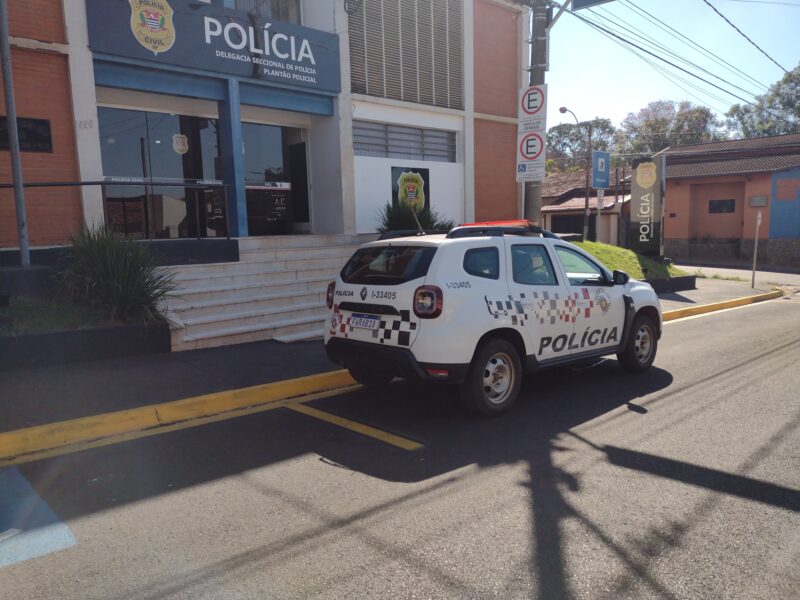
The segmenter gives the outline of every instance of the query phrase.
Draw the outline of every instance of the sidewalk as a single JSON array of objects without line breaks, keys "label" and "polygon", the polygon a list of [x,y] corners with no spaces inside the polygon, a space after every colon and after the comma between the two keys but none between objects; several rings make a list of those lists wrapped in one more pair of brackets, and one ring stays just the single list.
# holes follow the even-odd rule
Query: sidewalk
[{"label": "sidewalk", "polygon": [[339,369],[328,361],[321,341],[301,342],[288,345],[273,341],[267,341],[185,352],[114,359],[55,366],[0,371],[0,432],[98,414],[279,381]]},{"label": "sidewalk", "polygon": [[673,292],[659,294],[662,311],[675,310],[695,305],[701,305],[761,294],[770,290],[772,286],[756,286],[760,289],[752,289],[749,282],[723,280],[698,277],[696,281],[697,289],[679,292]]}]

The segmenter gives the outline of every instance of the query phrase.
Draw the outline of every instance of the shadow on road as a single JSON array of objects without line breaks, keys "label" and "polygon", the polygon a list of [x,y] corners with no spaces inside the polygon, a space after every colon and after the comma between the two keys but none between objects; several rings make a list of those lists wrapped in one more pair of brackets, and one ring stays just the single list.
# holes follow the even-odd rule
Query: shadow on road
[{"label": "shadow on road", "polygon": [[[230,476],[314,452],[327,463],[389,481],[425,484],[423,488],[343,519],[297,497],[280,498],[312,516],[320,524],[294,535],[139,590],[135,597],[154,598],[186,590],[233,570],[246,569],[263,560],[287,560],[303,550],[303,545],[343,528],[351,528],[381,556],[399,552],[360,527],[366,519],[431,497],[459,479],[458,469],[471,465],[485,467],[526,462],[533,528],[530,571],[537,584],[537,597],[551,599],[571,598],[561,530],[566,519],[577,519],[627,566],[630,576],[645,584],[655,597],[672,598],[673,594],[648,574],[648,555],[633,555],[567,501],[563,490],[579,491],[581,479],[555,465],[553,454],[560,451],[559,436],[570,435],[592,445],[571,430],[594,419],[651,418],[640,398],[658,393],[646,406],[671,396],[672,374],[656,367],[641,375],[624,375],[615,361],[606,361],[591,369],[560,369],[527,377],[519,405],[509,414],[493,419],[478,418],[461,412],[455,389],[399,383],[378,394],[367,390],[314,402],[316,407],[424,442],[424,450],[408,453],[289,411],[275,411],[35,463],[21,468],[25,476],[62,519],[71,519]],[[800,492],[746,477],[613,446],[594,446],[603,460],[617,466],[794,511],[800,510]],[[405,553],[400,559],[431,576],[458,596],[471,592],[449,576]],[[670,534],[676,544],[688,526],[680,524]],[[279,497],[286,492],[270,488],[260,492]],[[448,474],[452,476],[426,485],[426,480]],[[620,581],[618,593],[631,581]]]}]

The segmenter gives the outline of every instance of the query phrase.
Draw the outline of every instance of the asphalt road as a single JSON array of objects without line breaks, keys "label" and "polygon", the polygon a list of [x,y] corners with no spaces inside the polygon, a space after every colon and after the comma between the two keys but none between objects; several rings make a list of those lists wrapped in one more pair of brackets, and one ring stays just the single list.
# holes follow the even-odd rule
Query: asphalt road
[{"label": "asphalt road", "polygon": [[795,297],[666,324],[654,369],[638,377],[623,373],[614,360],[581,370],[563,369],[527,377],[521,403],[513,413],[490,421],[461,413],[453,390],[396,384],[382,394],[365,391],[315,402],[313,406],[422,442],[425,448],[412,453],[285,409],[25,465],[18,470],[69,528],[76,543],[63,550],[0,568],[0,598],[11,599],[312,598],[743,598],[797,599],[800,593],[800,300]]}]

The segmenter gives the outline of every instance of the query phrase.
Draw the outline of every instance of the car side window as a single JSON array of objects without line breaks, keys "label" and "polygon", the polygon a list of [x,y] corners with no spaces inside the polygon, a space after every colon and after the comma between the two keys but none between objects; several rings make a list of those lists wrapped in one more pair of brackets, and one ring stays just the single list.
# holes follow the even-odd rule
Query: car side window
[{"label": "car side window", "polygon": [[556,246],[556,252],[566,272],[570,285],[606,285],[606,276],[603,270],[596,264],[580,254],[568,248],[561,246]]},{"label": "car side window", "polygon": [[511,250],[513,278],[516,283],[527,285],[557,285],[557,278],[551,261],[546,249],[543,245],[512,245]]},{"label": "car side window", "polygon": [[468,274],[489,279],[499,279],[499,250],[495,247],[487,247],[483,248],[476,248],[467,250],[464,257],[463,268]]}]

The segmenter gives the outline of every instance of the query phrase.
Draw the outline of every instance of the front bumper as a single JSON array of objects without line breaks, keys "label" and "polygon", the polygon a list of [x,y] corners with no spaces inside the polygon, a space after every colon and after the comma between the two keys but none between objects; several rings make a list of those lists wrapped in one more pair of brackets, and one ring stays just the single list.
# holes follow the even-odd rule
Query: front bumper
[{"label": "front bumper", "polygon": [[443,364],[421,363],[417,361],[410,349],[339,338],[331,338],[326,345],[326,352],[329,359],[334,363],[347,368],[354,366],[392,373],[396,376],[424,381],[461,383],[466,378],[469,368],[469,364]]}]

